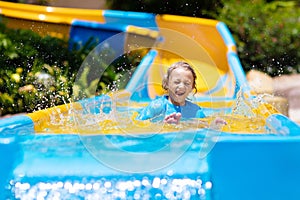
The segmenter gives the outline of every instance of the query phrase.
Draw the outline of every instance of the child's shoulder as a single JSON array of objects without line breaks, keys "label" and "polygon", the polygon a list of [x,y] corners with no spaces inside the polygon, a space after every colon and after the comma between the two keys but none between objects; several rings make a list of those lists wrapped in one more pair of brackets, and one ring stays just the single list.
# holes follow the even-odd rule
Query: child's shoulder
[{"label": "child's shoulder", "polygon": [[195,103],[191,102],[193,101],[187,100],[186,101],[186,105],[187,107],[191,107],[200,108],[200,106]]},{"label": "child's shoulder", "polygon": [[157,96],[154,100],[153,98],[152,102],[167,102],[168,100],[168,96],[166,95],[162,95],[164,96]]},{"label": "child's shoulder", "polygon": [[157,97],[150,101],[149,105],[153,105],[151,106],[156,105],[163,105],[168,103],[168,101],[167,96],[157,96]]}]

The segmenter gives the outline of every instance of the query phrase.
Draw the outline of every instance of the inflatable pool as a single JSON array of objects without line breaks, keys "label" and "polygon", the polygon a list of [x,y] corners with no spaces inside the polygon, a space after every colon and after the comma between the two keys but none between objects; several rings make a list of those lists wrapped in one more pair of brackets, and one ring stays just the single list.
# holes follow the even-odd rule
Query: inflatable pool
[{"label": "inflatable pool", "polygon": [[[298,188],[300,177],[300,127],[263,100],[262,96],[254,94],[249,87],[237,54],[235,43],[225,23],[213,20],[178,16],[104,10],[95,10],[48,7],[0,2],[1,20],[10,27],[31,29],[40,33],[68,39],[70,48],[75,44],[83,44],[91,38],[100,43],[88,57],[93,57],[94,53],[100,54],[101,61],[109,65],[115,57],[105,60],[103,47],[110,46],[118,57],[129,51],[147,49],[147,53],[132,75],[124,89],[95,97],[94,92],[79,100],[75,94],[73,103],[0,120],[0,199],[200,199],[211,200],[256,199],[298,199],[300,192]],[[201,120],[173,125],[134,120],[137,112],[151,100],[163,94],[161,82],[167,66],[178,60],[186,60],[194,66],[198,77],[197,81],[198,93],[191,97],[197,104],[201,105],[208,117]],[[93,67],[97,66],[93,59],[87,58],[83,64],[73,90],[86,92],[80,81],[87,69],[93,74],[98,68],[85,68],[93,63]],[[227,125],[220,127],[203,126],[203,122],[208,124],[217,116],[222,117],[227,121]],[[102,72],[97,71],[97,76],[89,76],[88,85],[99,79]]]}]

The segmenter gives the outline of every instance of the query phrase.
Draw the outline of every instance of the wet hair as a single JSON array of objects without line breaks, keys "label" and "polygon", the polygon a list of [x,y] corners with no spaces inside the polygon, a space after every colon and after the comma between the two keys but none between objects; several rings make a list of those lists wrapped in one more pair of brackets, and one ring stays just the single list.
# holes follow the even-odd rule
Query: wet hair
[{"label": "wet hair", "polygon": [[193,89],[195,89],[195,93],[197,93],[196,83],[196,79],[197,77],[195,72],[193,68],[188,63],[183,61],[179,61],[179,62],[174,63],[168,68],[167,73],[164,77],[162,83],[162,88],[165,90],[169,89],[168,88],[168,84],[169,78],[171,74],[173,71],[174,70],[178,68],[183,68],[191,72],[194,79],[193,82]]}]

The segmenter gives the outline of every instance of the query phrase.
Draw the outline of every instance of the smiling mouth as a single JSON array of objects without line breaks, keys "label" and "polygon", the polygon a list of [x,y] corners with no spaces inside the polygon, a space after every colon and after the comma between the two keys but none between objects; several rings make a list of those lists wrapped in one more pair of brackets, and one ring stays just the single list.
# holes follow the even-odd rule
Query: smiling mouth
[{"label": "smiling mouth", "polygon": [[184,92],[176,92],[176,95],[178,96],[182,96],[186,93]]}]

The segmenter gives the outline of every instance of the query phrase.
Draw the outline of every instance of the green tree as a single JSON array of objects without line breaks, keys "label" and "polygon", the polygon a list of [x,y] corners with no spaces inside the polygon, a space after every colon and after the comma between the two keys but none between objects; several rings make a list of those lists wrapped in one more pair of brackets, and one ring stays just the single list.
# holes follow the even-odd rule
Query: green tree
[{"label": "green tree", "polygon": [[230,29],[237,43],[238,51],[243,67],[247,71],[254,68],[265,72],[272,76],[276,76],[281,74],[298,73],[300,72],[300,23],[300,12],[299,5],[293,1],[273,1],[267,2],[263,0],[242,1],[228,0],[224,1],[224,6],[218,10],[218,14],[215,14],[215,18],[226,23]]}]

